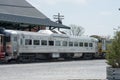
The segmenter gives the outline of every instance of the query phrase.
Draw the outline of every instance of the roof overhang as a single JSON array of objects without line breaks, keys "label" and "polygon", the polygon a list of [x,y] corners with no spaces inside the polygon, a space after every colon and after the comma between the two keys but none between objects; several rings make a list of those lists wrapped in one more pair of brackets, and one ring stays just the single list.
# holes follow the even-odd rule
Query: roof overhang
[{"label": "roof overhang", "polygon": [[52,21],[48,18],[43,19],[30,17],[22,16],[15,15],[7,14],[0,13],[0,21],[6,22],[19,23],[33,25],[45,25],[46,27],[50,27],[61,28],[70,29],[70,27],[57,23]]}]

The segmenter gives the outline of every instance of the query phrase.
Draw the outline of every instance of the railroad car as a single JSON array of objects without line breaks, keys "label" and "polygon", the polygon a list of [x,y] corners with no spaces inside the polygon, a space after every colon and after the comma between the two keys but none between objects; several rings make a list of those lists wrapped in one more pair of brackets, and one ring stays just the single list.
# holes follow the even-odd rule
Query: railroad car
[{"label": "railroad car", "polygon": [[41,30],[38,32],[19,31],[15,30],[7,30],[2,28],[1,30],[0,28],[0,59],[3,60],[8,61],[13,60],[24,61],[28,60],[27,61],[39,60],[43,59],[60,58],[68,59],[75,58],[83,57],[85,59],[92,59],[97,52],[98,52],[98,45],[97,47],[98,40],[94,38],[86,36],[71,36],[64,33],[60,31],[54,30]]},{"label": "railroad car", "polygon": [[5,56],[5,53],[3,45],[3,36],[4,35],[0,34],[0,60],[3,60]]},{"label": "railroad car", "polygon": [[97,57],[95,58],[105,58],[106,56],[107,51],[108,53],[108,46],[111,45],[111,44],[113,40],[114,39],[109,39],[109,38],[96,35],[93,35],[89,37],[93,37],[97,39],[98,39],[98,52],[95,56]]}]

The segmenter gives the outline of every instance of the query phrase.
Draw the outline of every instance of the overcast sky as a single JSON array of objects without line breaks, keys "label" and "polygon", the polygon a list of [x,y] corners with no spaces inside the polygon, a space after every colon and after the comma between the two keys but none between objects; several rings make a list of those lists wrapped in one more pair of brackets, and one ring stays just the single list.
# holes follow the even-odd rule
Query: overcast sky
[{"label": "overcast sky", "polygon": [[95,35],[106,36],[110,35],[113,36],[115,30],[112,29],[114,28],[118,28],[116,27],[120,26],[120,11],[117,9],[120,8],[120,0],[26,0],[28,1],[35,7],[39,10],[49,18],[54,21],[56,21],[53,19],[53,15],[55,15],[59,13],[64,16],[63,24],[69,26],[71,24],[73,24],[81,26],[85,29],[85,31],[84,35]]}]

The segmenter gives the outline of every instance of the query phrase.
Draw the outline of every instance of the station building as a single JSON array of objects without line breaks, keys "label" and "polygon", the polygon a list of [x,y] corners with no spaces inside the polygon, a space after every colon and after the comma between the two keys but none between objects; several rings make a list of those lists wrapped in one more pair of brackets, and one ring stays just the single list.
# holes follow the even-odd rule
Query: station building
[{"label": "station building", "polygon": [[0,0],[0,27],[2,27],[6,29],[21,30],[36,31],[43,29],[47,29],[45,28],[48,27],[50,29],[59,28],[57,29],[61,28],[70,29],[69,27],[58,23],[52,21],[46,16],[41,12],[39,11],[25,0]]}]

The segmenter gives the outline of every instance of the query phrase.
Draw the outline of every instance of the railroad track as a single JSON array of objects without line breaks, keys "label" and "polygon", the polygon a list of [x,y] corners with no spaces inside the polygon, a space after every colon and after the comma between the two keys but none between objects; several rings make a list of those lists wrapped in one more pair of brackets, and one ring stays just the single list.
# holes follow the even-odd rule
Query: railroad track
[{"label": "railroad track", "polygon": [[[0,65],[9,64],[21,64],[34,63],[42,63],[55,62],[63,62],[74,61],[78,61],[82,60],[82,61],[86,59],[79,58],[78,60],[78,58],[67,60],[69,59],[58,58],[60,59],[52,59],[46,60],[48,59],[44,60],[40,60],[32,61],[18,62],[13,60],[9,62],[0,62]],[[91,60],[99,60],[97,59],[101,60],[99,59],[103,60],[104,59],[98,58],[94,59]]]}]

